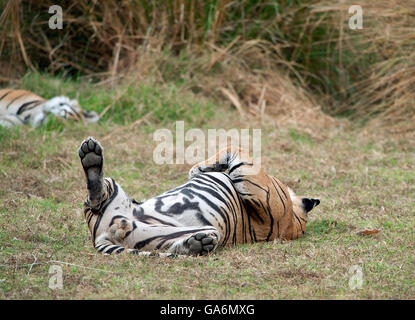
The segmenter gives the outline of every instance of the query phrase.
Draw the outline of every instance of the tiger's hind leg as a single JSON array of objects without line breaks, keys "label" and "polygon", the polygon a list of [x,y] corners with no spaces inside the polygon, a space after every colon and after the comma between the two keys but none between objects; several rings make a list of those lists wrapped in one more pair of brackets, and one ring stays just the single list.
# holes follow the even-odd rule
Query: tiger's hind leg
[{"label": "tiger's hind leg", "polygon": [[88,196],[88,202],[89,207],[93,210],[98,210],[101,205],[106,193],[106,188],[104,187],[103,170],[103,150],[100,144],[96,140],[91,137],[89,137],[82,142],[78,152],[86,178],[87,182]]},{"label": "tiger's hind leg", "polygon": [[[213,227],[175,227],[163,225],[149,225],[145,224],[125,218],[115,218],[107,234],[104,239],[110,241],[110,243],[134,249],[150,251],[157,250],[166,251],[171,254],[188,255],[205,255],[213,251],[217,248],[219,237],[218,231]],[[106,249],[99,244],[101,247],[96,249],[104,248],[104,254]]]}]

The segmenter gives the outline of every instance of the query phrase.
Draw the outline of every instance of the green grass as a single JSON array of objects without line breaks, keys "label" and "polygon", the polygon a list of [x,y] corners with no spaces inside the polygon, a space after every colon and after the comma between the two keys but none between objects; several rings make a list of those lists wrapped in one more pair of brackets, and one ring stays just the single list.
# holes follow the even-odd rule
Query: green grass
[{"label": "green grass", "polygon": [[[415,146],[413,142],[375,134],[365,134],[347,129],[321,129],[324,139],[318,140],[300,128],[262,125],[262,164],[267,172],[278,177],[299,194],[321,199],[321,204],[310,213],[306,236],[298,240],[251,244],[219,249],[207,257],[191,257],[183,259],[159,259],[124,255],[102,256],[94,250],[82,212],[82,204],[86,195],[86,187],[76,148],[90,134],[102,142],[105,156],[105,174],[116,179],[131,196],[137,199],[149,198],[184,182],[190,165],[156,165],[151,158],[155,143],[151,135],[156,129],[164,127],[174,130],[174,119],[186,120],[186,128],[200,127],[206,132],[208,128],[246,128],[246,121],[240,121],[237,112],[223,106],[213,109],[210,101],[202,101],[174,84],[158,87],[140,83],[130,90],[114,106],[105,118],[97,124],[85,126],[81,123],[52,123],[39,130],[23,127],[13,130],[0,130],[0,299],[109,299],[114,298],[161,299],[415,299],[415,223],[413,205],[415,190]],[[118,92],[72,80],[61,82],[38,75],[27,77],[23,86],[44,95],[65,94],[73,96],[78,92],[83,108],[101,111],[117,97]],[[54,265],[61,266],[63,274],[63,289],[51,290],[48,286],[51,275],[48,269]],[[363,273],[362,289],[349,288],[349,269],[359,265]],[[123,126],[141,117],[153,105],[167,118],[156,116],[138,126]],[[380,233],[370,236],[361,236],[356,233],[366,229],[379,229]],[[145,104],[141,114],[132,112],[141,103]],[[212,116],[205,116],[204,108],[211,108]],[[119,114],[120,107],[132,109]],[[260,127],[253,120],[252,127]],[[175,109],[182,105],[182,112]]]},{"label": "green grass", "polygon": [[[0,53],[5,63],[2,74],[6,79],[13,78],[24,68],[29,67],[63,77],[85,75],[90,80],[102,79],[114,70],[122,74],[137,70],[143,78],[157,74],[160,82],[174,82],[174,86],[168,86],[161,92],[152,85],[131,89],[114,103],[123,108],[114,113],[113,107],[105,117],[122,124],[132,117],[153,111],[156,118],[164,120],[191,117],[195,114],[182,106],[180,96],[176,99],[175,85],[193,78],[195,90],[204,91],[209,96],[230,80],[229,76],[221,81],[220,70],[225,69],[231,60],[240,61],[239,72],[246,68],[256,72],[286,73],[313,96],[318,98],[322,110],[334,115],[353,119],[356,125],[365,126],[377,119],[385,128],[402,131],[413,130],[412,122],[415,112],[412,94],[414,83],[414,46],[413,31],[415,7],[413,1],[381,0],[359,2],[364,12],[364,27],[360,30],[350,29],[349,22],[351,15],[347,10],[355,1],[287,0],[244,0],[231,2],[227,0],[183,1],[159,1],[149,3],[145,0],[130,2],[108,1],[105,7],[97,7],[89,1],[78,0],[71,6],[63,6],[64,15],[72,18],[68,20],[64,19],[64,29],[60,31],[44,27],[50,18],[47,11],[51,1],[34,3],[5,1],[4,19]],[[114,102],[111,92],[101,90],[99,95],[85,91],[80,101],[98,111]],[[66,85],[62,89],[59,82],[53,80],[39,90],[47,95],[62,91],[70,91]],[[214,90],[205,87],[209,77],[192,77],[197,74],[206,75],[211,72],[216,75]],[[162,97],[169,97],[168,91],[173,95],[166,101]],[[196,110],[200,107],[197,102],[193,102]],[[248,54],[256,46],[257,52]],[[175,108],[169,108],[173,100]]]},{"label": "green grass", "polygon": [[[166,122],[178,119],[189,121],[202,125],[205,119],[210,119],[213,115],[214,105],[210,100],[196,98],[191,92],[183,90],[179,84],[171,83],[162,86],[156,85],[150,80],[143,82],[136,79],[129,79],[112,91],[105,87],[95,85],[76,77],[60,80],[59,76],[55,77],[47,76],[37,73],[27,73],[21,80],[20,87],[33,92],[47,99],[57,96],[64,95],[72,99],[77,98],[81,107],[101,113],[108,108],[101,120],[121,124],[127,124],[146,116],[151,115],[152,119],[158,122]],[[62,122],[52,118],[40,130],[53,131],[62,131],[65,126]]]}]

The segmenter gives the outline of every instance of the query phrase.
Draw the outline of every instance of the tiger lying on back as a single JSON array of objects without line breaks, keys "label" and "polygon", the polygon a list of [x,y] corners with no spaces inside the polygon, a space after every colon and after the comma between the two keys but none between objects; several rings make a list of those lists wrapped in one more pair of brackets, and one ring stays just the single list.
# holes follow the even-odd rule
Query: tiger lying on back
[{"label": "tiger lying on back", "polygon": [[89,122],[95,122],[99,120],[98,114],[93,111],[82,110],[76,100],[71,100],[67,97],[61,96],[47,100],[33,93],[24,90],[2,89],[0,92],[0,126],[7,127],[11,127],[23,124],[28,124],[34,127],[38,127],[42,125],[47,118],[48,114],[53,114],[54,116],[66,119],[79,120],[83,119]]},{"label": "tiger lying on back", "polygon": [[[252,159],[243,150],[228,148],[219,152],[214,157],[194,166],[189,172],[189,181],[182,185],[153,198],[140,203],[128,197],[119,184],[110,178],[103,178],[103,149],[97,141],[90,137],[83,141],[79,150],[79,154],[86,177],[88,195],[84,207],[85,218],[92,235],[92,240],[96,249],[104,253],[119,253],[125,250],[141,255],[157,255],[162,256],[206,254],[221,246],[268,241],[279,239],[291,240],[304,236],[308,212],[320,203],[319,199],[300,198],[276,178],[266,174],[261,168],[256,175],[248,175],[249,169],[253,164]],[[164,253],[154,253],[155,249]]]}]

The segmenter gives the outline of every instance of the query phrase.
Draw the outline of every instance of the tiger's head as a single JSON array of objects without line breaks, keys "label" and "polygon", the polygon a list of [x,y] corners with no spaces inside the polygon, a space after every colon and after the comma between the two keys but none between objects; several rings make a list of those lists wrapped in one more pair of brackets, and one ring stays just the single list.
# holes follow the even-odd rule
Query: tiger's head
[{"label": "tiger's head", "polygon": [[312,209],[320,204],[320,200],[315,198],[308,198],[296,195],[291,188],[287,187],[293,205],[293,209],[296,216],[300,218],[299,220],[300,226],[303,231],[305,231],[305,225],[308,219],[308,214]]},{"label": "tiger's head", "polygon": [[59,96],[51,99],[45,102],[43,108],[44,113],[50,113],[58,117],[66,119],[79,120],[83,119],[90,123],[99,121],[99,117],[97,113],[93,111],[82,110],[77,100],[71,100],[67,97],[63,96]]}]

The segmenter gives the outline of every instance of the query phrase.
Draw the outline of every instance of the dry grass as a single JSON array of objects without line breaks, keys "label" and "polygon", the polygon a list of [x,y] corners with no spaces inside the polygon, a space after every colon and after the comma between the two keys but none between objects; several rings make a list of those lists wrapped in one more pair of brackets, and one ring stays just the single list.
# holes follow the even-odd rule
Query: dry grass
[{"label": "dry grass", "polygon": [[304,89],[294,84],[287,74],[283,72],[279,66],[269,62],[279,59],[271,48],[267,47],[265,43],[260,41],[252,41],[237,45],[229,46],[224,49],[211,45],[207,48],[202,56],[194,53],[190,53],[180,58],[168,58],[161,52],[151,51],[151,56],[142,57],[142,61],[134,70],[146,70],[139,75],[144,79],[152,76],[158,83],[180,81],[184,89],[188,89],[197,95],[214,99],[218,105],[226,101],[237,109],[241,119],[265,119],[269,117],[277,119],[279,123],[293,124],[302,119],[308,119],[304,126],[310,128],[332,127],[338,125],[338,121],[322,112],[321,107],[316,103],[317,99]]},{"label": "dry grass", "polygon": [[[0,174],[2,181],[0,189],[0,299],[85,299],[89,298],[180,299],[340,299],[415,299],[414,262],[415,224],[412,201],[415,183],[414,166],[415,145],[403,139],[393,140],[383,136],[337,128],[320,129],[322,138],[316,138],[294,127],[279,126],[268,118],[265,123],[253,122],[252,127],[262,126],[262,162],[269,172],[279,177],[300,194],[320,197],[322,204],[312,212],[306,237],[296,241],[255,244],[222,249],[207,257],[172,260],[141,258],[126,255],[102,256],[94,251],[81,209],[85,194],[84,180],[76,150],[82,139],[91,134],[100,140],[114,130],[115,126],[105,124],[89,126],[67,124],[61,132],[39,131],[25,128],[0,140]],[[106,174],[121,183],[128,193],[138,199],[147,198],[173,187],[185,180],[188,166],[156,166],[152,161],[152,151],[155,145],[151,137],[157,126],[143,124],[121,132],[104,142]],[[208,122],[207,127],[221,128],[246,127],[245,123],[233,119],[238,118],[237,111],[225,108],[222,114]],[[48,289],[49,277],[48,270],[51,265],[61,265],[63,272],[63,290]],[[348,271],[355,264],[363,269],[363,289],[350,290]],[[356,233],[365,229],[380,229],[379,234],[363,237]]]},{"label": "dry grass", "polygon": [[[394,132],[414,131],[415,109],[413,88],[415,84],[415,71],[414,56],[415,40],[414,36],[415,10],[415,3],[411,1],[388,0],[374,1],[359,1],[363,14],[363,30],[350,30],[348,25],[349,19],[348,8],[357,3],[349,0],[341,2],[335,1],[319,1],[311,7],[309,18],[304,26],[305,37],[310,37],[310,41],[300,49],[307,51],[320,51],[321,56],[307,58],[305,69],[311,70],[311,77],[322,77],[329,103],[333,104],[337,100],[337,104],[333,106],[326,106],[326,110],[335,113],[341,113],[349,115],[353,119],[359,121],[363,119],[370,122],[369,127],[381,127],[389,129]],[[306,33],[310,30],[317,30],[314,35]],[[327,35],[323,30],[330,30]]]},{"label": "dry grass", "polygon": [[[0,52],[16,63],[1,64],[19,69],[19,61],[30,68],[48,68],[53,72],[83,71],[84,78],[74,84],[34,74],[10,83],[15,71],[4,74],[0,81],[34,91],[46,97],[63,94],[79,98],[82,106],[105,114],[99,126],[50,122],[44,130],[22,128],[16,132],[0,130],[0,299],[80,298],[273,299],[286,298],[415,299],[415,267],[413,197],[415,190],[414,139],[406,131],[413,131],[412,56],[411,15],[404,13],[405,19],[398,19],[404,6],[412,13],[409,2],[396,2],[393,10],[377,24],[370,14],[367,20],[366,39],[379,39],[376,45],[365,48],[363,57],[376,55],[377,60],[360,74],[361,66],[352,60],[362,56],[352,44],[367,45],[345,33],[339,38],[341,6],[326,7],[332,2],[315,1],[323,6],[295,5],[286,0],[285,14],[260,2],[250,7],[251,1],[225,1],[205,2],[176,0],[165,6],[145,9],[145,2],[117,1],[124,11],[115,11],[115,2],[108,1],[102,6],[90,6],[80,0],[66,12],[71,28],[65,28],[65,41],[61,43],[61,34],[40,31],[49,15],[35,17],[29,30],[20,17],[48,7],[50,1],[32,2],[8,1],[0,21]],[[120,182],[129,194],[138,199],[158,194],[184,181],[189,166],[156,166],[152,161],[152,132],[162,126],[172,129],[175,119],[186,121],[186,127],[217,128],[262,128],[262,164],[300,194],[319,197],[323,202],[311,215],[307,236],[297,241],[246,245],[218,250],[210,256],[177,260],[150,259],[127,256],[101,256],[94,251],[82,214],[85,186],[76,150],[81,141],[90,134],[102,141],[105,147],[106,173]],[[306,90],[319,76],[327,80],[326,85],[353,107],[355,120],[377,113],[383,127],[369,126],[357,132],[350,122],[327,117],[327,101],[318,105],[321,97]],[[48,268],[54,264],[62,266],[64,281],[63,290],[50,291]],[[363,268],[363,289],[350,290],[348,270],[355,265]],[[360,82],[333,74],[334,69],[358,72]],[[358,236],[357,231],[379,228],[379,233],[369,236]],[[385,124],[399,126],[392,137],[384,132]],[[316,48],[327,47],[321,60],[314,60]],[[390,22],[390,33],[379,33],[385,20]],[[326,36],[323,42],[315,41],[313,29]],[[344,105],[337,103],[330,109],[344,113]],[[295,86],[289,76],[295,78],[302,88]],[[380,0],[378,8],[390,8]]]},{"label": "dry grass", "polygon": [[[45,28],[51,15],[46,12],[53,1],[9,1],[5,5],[0,21],[1,81],[7,83],[18,74],[24,74],[25,68],[45,70],[53,73],[70,74],[79,73],[92,79],[109,82],[114,89],[117,80],[125,75],[125,71],[137,70],[144,77],[155,66],[156,74],[161,80],[178,76],[170,60],[189,59],[181,64],[190,75],[194,71],[208,72],[208,77],[197,77],[199,84],[210,83],[203,92],[217,94],[217,88],[240,109],[252,113],[306,113],[318,104],[329,113],[349,116],[359,124],[370,122],[370,127],[383,127],[398,133],[412,131],[415,114],[413,90],[415,80],[414,67],[414,1],[387,0],[358,2],[363,8],[364,30],[350,30],[348,8],[354,1],[315,0],[311,1],[242,0],[194,1],[177,0],[154,2],[106,1],[102,3],[79,0],[64,8],[64,30],[53,30]],[[280,78],[286,78],[285,73],[303,87],[300,99],[307,102],[296,104],[284,96],[285,86],[279,84]],[[158,68],[163,65],[171,69]]]}]

